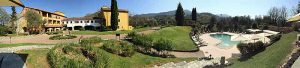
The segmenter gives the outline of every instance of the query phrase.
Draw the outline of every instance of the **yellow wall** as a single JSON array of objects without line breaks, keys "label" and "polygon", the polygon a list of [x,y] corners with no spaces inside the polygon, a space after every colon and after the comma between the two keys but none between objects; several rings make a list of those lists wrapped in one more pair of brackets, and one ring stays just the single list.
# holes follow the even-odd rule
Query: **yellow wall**
[{"label": "yellow wall", "polygon": [[[134,28],[131,26],[129,26],[129,14],[126,12],[119,12],[119,18],[120,22],[118,23],[119,27],[117,30],[131,30]],[[106,26],[111,26],[111,20],[110,22],[111,18],[111,12],[109,12],[103,11],[102,13],[106,21]]]},{"label": "yellow wall", "polygon": [[[65,15],[61,12],[54,12],[56,13],[60,14],[59,15],[53,14],[55,13],[47,12],[43,11],[30,8],[24,8],[21,13],[22,17],[24,17],[23,19],[20,19],[19,29],[24,28],[22,27],[27,27],[27,20],[25,18],[25,15],[27,11],[31,10],[41,15],[43,20],[47,21],[46,22],[45,25],[48,26],[62,26],[63,24],[62,20],[66,18],[67,17],[61,16],[60,15]],[[18,31],[21,32],[23,31]],[[51,14],[51,18],[50,16]]]}]

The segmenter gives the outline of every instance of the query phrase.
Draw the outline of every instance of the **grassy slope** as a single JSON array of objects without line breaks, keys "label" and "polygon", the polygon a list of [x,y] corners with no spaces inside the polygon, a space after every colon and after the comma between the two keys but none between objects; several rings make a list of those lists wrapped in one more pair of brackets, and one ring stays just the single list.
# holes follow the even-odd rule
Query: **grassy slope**
[{"label": "grassy slope", "polygon": [[50,67],[47,60],[47,54],[49,50],[47,49],[36,49],[32,50],[25,50],[17,52],[20,53],[28,54],[27,61],[26,59],[26,64],[28,68],[50,68]]},{"label": "grassy slope", "polygon": [[150,28],[141,28],[137,29],[124,31],[106,31],[102,32],[96,31],[73,31],[70,33],[77,35],[102,35],[115,34],[119,33],[120,34],[125,34],[135,31],[140,32],[138,31],[143,31],[148,29]]},{"label": "grassy slope", "polygon": [[177,26],[173,27],[167,27],[160,30],[156,32],[150,34],[147,36],[151,36],[154,40],[159,40],[161,38],[165,38],[171,40],[174,44],[175,51],[176,50],[192,50],[196,49],[196,47],[192,40],[190,39],[189,34],[192,28],[191,27],[183,26]]},{"label": "grassy slope", "polygon": [[153,65],[161,64],[170,62],[174,62],[185,61],[183,60],[188,61],[194,60],[197,58],[166,58],[154,57],[146,55],[140,53],[136,53],[134,56],[130,57],[121,57],[117,55],[109,53],[110,57],[111,57],[112,61],[110,62],[111,68],[146,68],[144,67],[148,68],[153,67]]},{"label": "grassy slope", "polygon": [[17,44],[0,44],[0,48],[7,47],[13,47],[18,46],[22,46],[35,45],[51,45],[49,44],[42,44],[28,43],[21,43]]},{"label": "grassy slope", "polygon": [[276,68],[276,66],[278,66],[282,60],[284,60],[286,56],[290,53],[291,53],[292,48],[292,44],[296,39],[296,37],[297,33],[295,32],[287,34],[286,34],[277,42],[270,46],[264,51],[254,56],[250,59],[246,61],[241,62],[236,59],[230,60],[234,62],[233,66],[229,67],[236,68]]}]

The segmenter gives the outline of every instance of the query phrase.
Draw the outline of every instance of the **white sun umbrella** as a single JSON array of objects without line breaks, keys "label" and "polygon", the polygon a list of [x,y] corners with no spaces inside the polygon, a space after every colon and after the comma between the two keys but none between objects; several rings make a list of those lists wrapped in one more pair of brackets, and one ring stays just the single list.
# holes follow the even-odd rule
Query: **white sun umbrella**
[{"label": "white sun umbrella", "polygon": [[232,36],[231,41],[242,41],[249,40],[249,39],[245,37],[241,34],[234,36]]}]

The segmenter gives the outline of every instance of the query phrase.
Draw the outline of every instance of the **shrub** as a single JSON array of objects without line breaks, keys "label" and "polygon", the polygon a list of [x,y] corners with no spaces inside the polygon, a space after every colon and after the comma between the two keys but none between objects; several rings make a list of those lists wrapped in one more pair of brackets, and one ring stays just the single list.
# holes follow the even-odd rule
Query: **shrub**
[{"label": "shrub", "polygon": [[0,26],[0,36],[4,36],[9,32],[9,28],[5,26]]},{"label": "shrub", "polygon": [[[81,50],[76,49],[76,48],[73,47],[79,45],[77,44],[61,44],[63,45],[56,46],[49,51],[48,54],[48,59],[51,67],[54,68],[88,68],[93,67],[92,62],[88,60],[83,59],[79,59],[80,56],[78,55],[81,55]],[[67,53],[66,53],[62,52],[64,51],[69,52]],[[70,55],[71,54],[68,54],[68,53],[72,53],[74,53]],[[72,56],[74,57],[69,57]],[[79,53],[76,53],[77,52]]]},{"label": "shrub", "polygon": [[116,54],[127,57],[129,57],[133,55],[134,55],[135,52],[134,49],[133,45],[127,42],[113,40],[109,40],[111,41],[104,43],[104,46],[102,48],[107,51],[111,53]]},{"label": "shrub", "polygon": [[77,38],[77,36],[71,35],[64,35],[66,36],[60,35],[54,35],[56,36],[52,36],[48,39],[53,40],[59,40],[68,39],[72,39]]},{"label": "shrub", "polygon": [[133,37],[132,38],[132,42],[137,45],[146,49],[146,51],[150,51],[150,50],[153,45],[153,39],[151,37],[145,36],[137,35]]},{"label": "shrub", "polygon": [[161,37],[161,39],[154,43],[154,44],[153,48],[157,50],[158,51],[163,51],[172,50],[173,49],[172,44],[173,43],[169,40],[163,39]]},{"label": "shrub", "polygon": [[259,42],[253,43],[241,43],[237,45],[237,47],[239,50],[241,54],[241,56],[240,60],[246,60],[251,57],[255,55],[260,52],[264,51],[265,49],[266,48],[264,43],[260,41]]},{"label": "shrub", "polygon": [[83,45],[97,45],[101,43],[102,39],[99,37],[92,37],[90,38],[85,38],[80,41],[80,44]]},{"label": "shrub", "polygon": [[279,35],[274,35],[270,36],[271,43],[275,43],[276,41],[280,40],[281,36],[282,35],[277,34]]},{"label": "shrub", "polygon": [[111,64],[112,58],[107,54],[109,53],[102,51],[104,50],[97,50],[96,52],[97,54],[96,55],[95,62],[94,63],[95,67],[102,68],[110,68],[111,67],[110,62]]}]

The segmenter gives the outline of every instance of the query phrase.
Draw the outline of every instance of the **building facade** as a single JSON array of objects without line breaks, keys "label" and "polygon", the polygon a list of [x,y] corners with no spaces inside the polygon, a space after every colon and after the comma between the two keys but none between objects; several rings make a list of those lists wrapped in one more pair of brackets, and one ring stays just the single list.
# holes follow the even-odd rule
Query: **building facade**
[{"label": "building facade", "polygon": [[[119,18],[118,16],[119,20],[118,25],[118,29],[116,30],[132,30],[133,28],[133,27],[129,25],[129,15],[127,10],[120,9],[118,10],[119,12]],[[110,22],[111,18],[111,9],[108,7],[102,7],[99,16],[101,20],[102,18],[103,22],[102,25],[103,23],[106,27],[110,27],[111,25],[111,20]]]},{"label": "building facade", "polygon": [[22,18],[20,18],[20,23],[18,25],[17,31],[21,33],[23,32],[27,32],[27,23],[28,23],[24,17],[26,13],[26,12],[31,10],[36,12],[42,16],[42,18],[45,22],[44,27],[43,29],[47,32],[58,31],[63,30],[63,26],[62,19],[63,21],[66,17],[67,18],[64,14],[65,13],[60,12],[60,11],[50,12],[34,8],[26,7],[24,8],[23,9],[21,13]]},{"label": "building facade", "polygon": [[64,26],[64,28],[65,26],[67,30],[82,30],[80,29],[89,30],[95,30],[100,29],[100,19],[92,18],[68,18],[63,20]]}]

